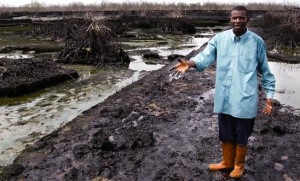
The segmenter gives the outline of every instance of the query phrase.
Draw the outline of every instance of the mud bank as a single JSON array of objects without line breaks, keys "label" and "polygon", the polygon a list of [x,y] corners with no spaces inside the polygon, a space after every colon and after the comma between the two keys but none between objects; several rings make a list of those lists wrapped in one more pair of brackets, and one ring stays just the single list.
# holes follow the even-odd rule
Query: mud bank
[{"label": "mud bank", "polygon": [[79,77],[78,73],[75,71],[62,68],[60,65],[51,61],[39,59],[16,59],[18,60],[10,59],[0,59],[0,97],[8,97],[19,96],[25,94],[34,92],[40,89],[60,83],[71,79],[75,79]]},{"label": "mud bank", "polygon": [[[228,180],[228,172],[211,172],[207,170],[207,163],[220,161],[220,143],[218,139],[218,133],[217,116],[212,113],[213,106],[214,68],[209,69],[201,73],[191,70],[179,79],[172,79],[169,75],[169,69],[174,63],[150,74],[120,91],[102,103],[95,106],[60,129],[45,137],[23,151],[13,164],[2,169],[0,180],[88,180],[105,178],[115,180]],[[243,180],[296,180],[300,179],[299,167],[300,155],[299,151],[300,147],[299,116],[294,114],[290,109],[277,104],[273,113],[269,117],[259,114],[257,118],[253,134],[250,139],[246,170]],[[263,104],[263,93],[261,92],[259,112],[261,112]]]}]

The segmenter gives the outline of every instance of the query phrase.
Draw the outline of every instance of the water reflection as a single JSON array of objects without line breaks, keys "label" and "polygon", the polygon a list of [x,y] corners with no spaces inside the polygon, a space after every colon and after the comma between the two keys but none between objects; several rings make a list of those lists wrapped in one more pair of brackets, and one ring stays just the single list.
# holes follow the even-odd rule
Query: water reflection
[{"label": "water reflection", "polygon": [[14,53],[10,54],[0,54],[0,58],[13,59],[21,59],[32,58],[33,56],[32,55],[24,54],[17,53]]},{"label": "water reflection", "polygon": [[192,51],[197,49],[199,48],[211,38],[208,37],[197,37],[193,38],[187,39],[186,43],[182,44],[179,48],[180,49],[173,49],[167,46],[165,47],[160,47],[158,50],[159,54],[162,56],[167,56],[171,54],[175,54],[186,55]]},{"label": "water reflection", "polygon": [[276,79],[276,91],[275,98],[283,104],[292,106],[297,109],[299,109],[300,107],[300,86],[299,82],[300,72],[300,64],[292,64],[273,62],[269,62],[270,68],[273,74],[275,75]]},{"label": "water reflection", "polygon": [[165,65],[159,64],[150,65],[152,64],[146,64],[143,60],[141,55],[136,55],[131,57],[134,61],[131,62],[129,66],[129,69],[136,71],[150,71],[157,70],[163,67]]}]

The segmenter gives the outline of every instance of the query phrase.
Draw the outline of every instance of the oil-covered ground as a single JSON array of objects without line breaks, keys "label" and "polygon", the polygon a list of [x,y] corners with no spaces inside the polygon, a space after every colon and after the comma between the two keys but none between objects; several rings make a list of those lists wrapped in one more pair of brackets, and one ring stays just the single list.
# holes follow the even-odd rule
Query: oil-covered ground
[{"label": "oil-covered ground", "polygon": [[[191,70],[179,78],[171,77],[169,69],[176,63],[174,62],[169,65],[148,75],[118,92],[101,103],[86,111],[72,121],[28,147],[17,157],[13,164],[0,169],[0,180],[31,180],[35,181],[46,180],[66,180],[70,181],[81,180],[118,180],[123,181],[142,180],[230,180],[228,172],[212,172],[207,169],[207,165],[212,162],[219,162],[221,158],[220,143],[218,139],[218,131],[217,116],[213,112],[213,95],[215,73],[213,67],[201,73]],[[261,90],[258,116],[256,120],[254,131],[249,140],[249,152],[247,157],[245,176],[240,180],[295,180],[300,180],[299,165],[300,160],[299,125],[299,116],[289,107],[285,107],[276,102],[274,112],[269,116],[262,115],[261,111],[264,103],[264,94]],[[23,50],[27,53],[34,51],[39,52],[55,52],[62,47],[61,42],[55,42],[53,46],[46,42],[49,47],[43,48],[47,50],[39,51],[35,48]],[[30,42],[25,41],[26,47],[35,45],[36,38]],[[17,44],[9,38],[0,38],[12,44]],[[38,40],[37,47],[42,46]],[[6,49],[2,49],[2,53],[6,53]],[[20,46],[12,48],[19,50]],[[13,33],[20,30],[13,29]],[[6,26],[4,32],[8,31]],[[11,45],[5,42],[6,46]]]},{"label": "oil-covered ground", "polygon": [[[207,170],[207,163],[218,162],[221,158],[220,143],[218,139],[218,128],[216,115],[212,112],[213,106],[214,68],[209,69],[201,73],[191,70],[178,79],[169,76],[171,64],[146,76],[112,96],[102,103],[87,111],[63,127],[42,139],[26,149],[10,166],[4,168],[0,176],[0,180],[103,180],[107,179],[128,181],[137,180],[228,180],[228,172],[212,172]],[[259,112],[255,125],[254,132],[250,138],[245,175],[242,180],[300,180],[299,166],[300,156],[299,150],[300,146],[299,117],[288,108],[277,103],[274,111],[269,117],[261,114],[263,103],[263,93],[261,93],[259,105]]]},{"label": "oil-covered ground", "polygon": [[27,93],[27,94],[35,91],[42,88],[60,83],[67,80],[74,79],[78,78],[79,76],[77,72],[73,70],[64,69],[61,65],[54,63],[56,62],[39,59],[20,59],[16,60],[12,59],[0,59],[0,97],[6,97],[19,96]]}]

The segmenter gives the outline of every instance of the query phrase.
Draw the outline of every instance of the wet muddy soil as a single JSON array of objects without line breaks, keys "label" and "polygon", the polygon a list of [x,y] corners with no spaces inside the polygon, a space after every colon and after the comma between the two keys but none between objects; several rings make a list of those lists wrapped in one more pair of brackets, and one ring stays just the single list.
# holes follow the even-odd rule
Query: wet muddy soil
[{"label": "wet muddy soil", "polygon": [[[207,170],[207,163],[220,161],[221,157],[220,143],[218,139],[218,133],[217,116],[212,112],[213,108],[214,68],[209,69],[201,73],[191,70],[178,79],[170,77],[169,69],[174,63],[150,74],[120,91],[107,99],[102,103],[95,106],[61,128],[25,149],[12,165],[2,168],[0,180],[99,180],[104,179],[129,181],[134,180],[228,180],[228,172],[211,172]],[[299,168],[300,156],[299,150],[300,146],[299,115],[294,114],[290,109],[279,104],[275,104],[275,110],[269,117],[261,114],[264,96],[261,92],[259,104],[259,113],[256,120],[254,131],[249,142],[249,151],[246,161],[246,171],[242,180],[300,180]]]},{"label": "wet muddy soil", "polygon": [[[178,79],[169,76],[169,69],[174,63],[150,74],[113,95],[101,103],[86,111],[81,115],[49,135],[44,137],[31,146],[27,147],[12,165],[0,168],[0,180],[93,180],[120,180],[124,181],[139,180],[230,180],[227,172],[211,172],[207,170],[208,163],[220,161],[221,157],[220,143],[218,139],[218,132],[217,115],[212,112],[213,108],[214,68],[209,69],[201,73],[192,70]],[[242,180],[300,180],[299,163],[300,159],[299,152],[299,117],[289,107],[285,107],[277,103],[271,116],[258,115],[253,133],[249,141],[249,152],[246,163],[246,171]],[[261,92],[259,112],[261,112],[265,96]]]}]

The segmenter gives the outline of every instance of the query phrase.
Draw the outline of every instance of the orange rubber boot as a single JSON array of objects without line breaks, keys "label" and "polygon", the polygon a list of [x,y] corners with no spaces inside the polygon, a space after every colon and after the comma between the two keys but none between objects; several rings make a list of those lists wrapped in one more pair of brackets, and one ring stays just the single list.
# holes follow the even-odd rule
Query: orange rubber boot
[{"label": "orange rubber boot", "polygon": [[245,159],[247,152],[247,146],[242,146],[242,147],[238,145],[236,145],[236,154],[235,159],[234,170],[230,173],[230,177],[233,178],[241,178],[243,175],[244,171]]},{"label": "orange rubber boot", "polygon": [[232,168],[234,167],[235,151],[235,143],[226,142],[222,142],[222,153],[223,159],[221,163],[215,164],[209,164],[208,167],[210,170],[215,171],[226,169]]}]

